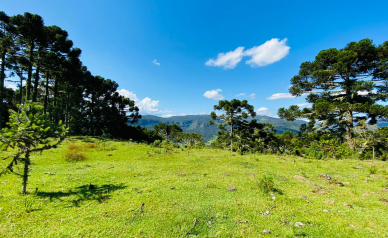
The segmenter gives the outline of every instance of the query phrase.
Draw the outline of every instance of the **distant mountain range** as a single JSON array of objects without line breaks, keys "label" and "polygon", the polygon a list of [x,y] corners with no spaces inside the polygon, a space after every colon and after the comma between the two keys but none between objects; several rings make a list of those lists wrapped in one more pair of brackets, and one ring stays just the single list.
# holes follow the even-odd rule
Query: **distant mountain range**
[{"label": "distant mountain range", "polygon": [[[175,116],[167,118],[160,117],[151,115],[143,115],[141,120],[135,125],[139,125],[148,129],[153,129],[155,124],[156,125],[160,123],[173,124],[175,123],[181,127],[185,133],[197,133],[202,135],[205,139],[207,141],[213,138],[217,134],[218,130],[217,125],[209,125],[210,115],[197,115]],[[265,116],[256,116],[255,119],[260,123],[269,123],[273,125],[275,130],[278,134],[282,134],[284,131],[289,130],[293,132],[298,132],[301,124],[307,123],[305,121],[299,120],[291,122],[282,119]]]}]

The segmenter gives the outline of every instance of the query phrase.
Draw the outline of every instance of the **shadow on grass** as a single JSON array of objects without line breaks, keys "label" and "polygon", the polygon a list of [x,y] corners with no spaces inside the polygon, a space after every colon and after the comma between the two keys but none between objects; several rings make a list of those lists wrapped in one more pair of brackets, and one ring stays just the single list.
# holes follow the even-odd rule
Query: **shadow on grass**
[{"label": "shadow on grass", "polygon": [[97,201],[101,203],[111,198],[111,192],[122,189],[128,187],[121,184],[119,185],[108,184],[106,185],[98,186],[94,185],[94,188],[90,188],[91,185],[84,185],[76,188],[67,192],[38,192],[34,195],[41,197],[48,198],[51,200],[56,199],[61,199],[65,197],[70,197],[75,196],[75,198],[69,201],[78,207],[83,201],[93,200]]}]

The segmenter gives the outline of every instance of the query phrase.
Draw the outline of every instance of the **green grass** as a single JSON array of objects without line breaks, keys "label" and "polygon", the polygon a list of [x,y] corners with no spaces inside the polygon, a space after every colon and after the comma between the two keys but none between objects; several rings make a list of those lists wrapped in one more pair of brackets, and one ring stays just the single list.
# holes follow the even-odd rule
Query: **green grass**
[{"label": "green grass", "polygon": [[[28,187],[29,195],[21,196],[21,178],[11,174],[0,177],[0,237],[188,237],[192,236],[205,237],[365,237],[388,237],[388,203],[378,199],[388,198],[388,168],[386,162],[372,162],[354,160],[317,160],[269,155],[240,155],[220,150],[207,149],[184,151],[180,149],[166,152],[162,149],[153,149],[149,146],[130,142],[106,141],[83,137],[67,140],[57,149],[32,156],[32,168]],[[273,178],[274,192],[265,193],[259,188],[260,181],[265,175]],[[85,160],[68,162],[65,157],[68,151],[77,151],[85,155]],[[369,169],[373,163],[376,168],[376,175],[370,175]],[[295,175],[305,176],[309,181],[296,180]],[[319,174],[328,174],[333,180],[327,180]],[[306,227],[295,227],[295,222],[302,222]],[[226,187],[236,187],[236,191],[228,191]],[[7,161],[0,160],[2,169]],[[271,234],[264,234],[262,230],[270,230]],[[96,189],[89,189],[90,184],[96,185]],[[11,152],[0,152],[1,157]],[[328,200],[334,201],[335,205],[329,204]],[[344,187],[335,183],[342,182]]]}]

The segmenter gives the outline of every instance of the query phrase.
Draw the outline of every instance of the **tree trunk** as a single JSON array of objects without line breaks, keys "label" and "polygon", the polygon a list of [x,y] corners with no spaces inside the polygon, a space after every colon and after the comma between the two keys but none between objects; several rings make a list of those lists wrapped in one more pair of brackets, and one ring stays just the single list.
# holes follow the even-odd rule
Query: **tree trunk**
[{"label": "tree trunk", "polygon": [[[33,102],[37,102],[38,88],[39,81],[40,77],[39,75],[40,71],[40,67],[38,64],[36,70],[34,85],[33,98],[33,100],[32,98]],[[37,62],[39,62],[38,60]]]},{"label": "tree trunk", "polygon": [[23,88],[23,70],[21,70],[20,79],[20,93],[19,104],[22,104],[23,96],[23,92],[22,94]]},{"label": "tree trunk", "polygon": [[23,182],[23,186],[22,193],[24,194],[28,193],[26,191],[28,179],[29,174],[28,176],[28,174],[30,162],[29,155],[29,151],[27,151],[25,155],[24,164]]},{"label": "tree trunk", "polygon": [[233,122],[232,120],[231,129],[231,134],[230,132],[231,139],[231,143],[230,148],[231,146],[231,152],[233,152]]},{"label": "tree trunk", "polygon": [[26,95],[27,99],[26,99],[27,101],[30,100],[31,94],[31,89],[32,71],[33,57],[34,43],[32,43],[31,46],[29,54],[28,74],[27,80],[26,91],[27,89]]},{"label": "tree trunk", "polygon": [[4,89],[5,85],[4,86],[5,74],[5,58],[6,52],[4,49],[4,51],[1,58],[2,60],[1,64],[0,81],[0,131],[2,128],[2,123],[3,117],[2,113],[3,109],[3,105],[4,93],[5,93]]},{"label": "tree trunk", "polygon": [[347,129],[348,143],[349,147],[353,150],[355,150],[354,140],[353,123],[353,117],[352,112],[350,109],[347,114]]},{"label": "tree trunk", "polygon": [[46,84],[45,91],[44,106],[44,114],[46,114],[47,110],[48,102],[49,86],[49,72],[46,72]]}]

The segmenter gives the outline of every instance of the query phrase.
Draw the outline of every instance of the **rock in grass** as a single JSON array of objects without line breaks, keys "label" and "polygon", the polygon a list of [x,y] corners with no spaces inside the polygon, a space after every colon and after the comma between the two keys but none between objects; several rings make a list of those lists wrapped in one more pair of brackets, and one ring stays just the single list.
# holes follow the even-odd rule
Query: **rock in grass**
[{"label": "rock in grass", "polygon": [[235,188],[237,187],[230,186],[226,187],[227,190],[232,191],[236,191],[237,189]]},{"label": "rock in grass", "polygon": [[327,201],[324,202],[331,205],[335,205],[335,202],[331,200],[327,200]]},{"label": "rock in grass", "polygon": [[380,198],[379,201],[386,202],[388,202],[388,200],[384,198]]},{"label": "rock in grass", "polygon": [[325,209],[324,208],[323,212],[329,213],[329,211]]},{"label": "rock in grass", "polygon": [[356,169],[363,169],[363,167],[361,166],[356,166],[352,168]]},{"label": "rock in grass", "polygon": [[349,225],[349,227],[355,229],[355,226],[353,225]]},{"label": "rock in grass", "polygon": [[296,222],[295,225],[296,227],[301,228],[305,227],[306,225],[301,222]]},{"label": "rock in grass", "polygon": [[302,195],[301,198],[307,200],[307,197],[304,195]]},{"label": "rock in grass", "polygon": [[295,178],[302,181],[309,181],[304,177],[299,175],[295,175],[294,178]]},{"label": "rock in grass", "polygon": [[265,234],[270,234],[271,231],[269,230],[264,229],[263,232]]}]

